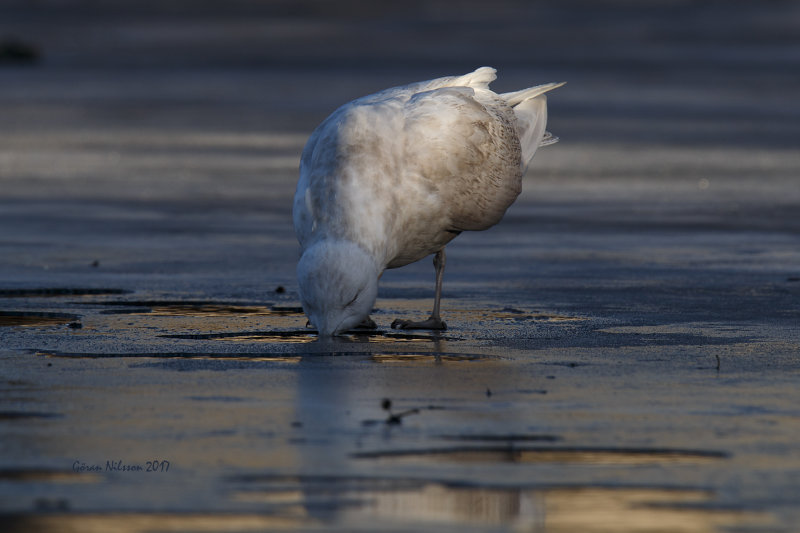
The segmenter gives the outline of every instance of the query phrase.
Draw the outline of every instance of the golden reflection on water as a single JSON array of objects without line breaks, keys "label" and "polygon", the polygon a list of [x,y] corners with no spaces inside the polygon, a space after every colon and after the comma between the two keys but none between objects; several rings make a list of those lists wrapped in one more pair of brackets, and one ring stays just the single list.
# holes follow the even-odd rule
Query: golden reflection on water
[{"label": "golden reflection on water", "polygon": [[709,502],[713,495],[704,491],[635,489],[613,490],[598,488],[564,489],[549,491],[544,500],[544,530],[550,533],[584,532],[588,533],[613,531],[621,533],[627,532],[648,533],[664,532],[679,533],[713,533],[737,525],[766,523],[766,516],[734,510],[704,509],[699,505]]},{"label": "golden reflection on water", "polygon": [[681,508],[681,504],[707,502],[709,494],[699,491],[675,491],[656,489],[618,489],[596,488],[540,490],[514,490],[453,488],[431,483],[421,490],[381,492],[362,495],[364,505],[343,511],[347,522],[356,523],[378,519],[406,520],[410,517],[419,522],[480,524],[490,526],[506,526],[515,531],[570,532],[682,532],[693,533],[718,531],[719,527],[736,523],[739,518],[736,513],[723,513]]},{"label": "golden reflection on water", "polygon": [[187,305],[179,305],[155,305],[149,308],[148,312],[134,313],[130,314],[148,314],[156,316],[183,316],[206,317],[241,316],[283,316],[287,314],[285,311],[277,311],[265,306],[242,306],[215,304]]},{"label": "golden reflection on water", "polygon": [[[518,489],[454,487],[436,483],[427,483],[422,486],[397,490],[344,488],[336,493],[341,500],[350,502],[339,510],[336,518],[337,524],[403,524],[411,531],[416,526],[435,524],[462,524],[505,527],[512,531],[563,532],[637,532],[712,533],[728,526],[762,520],[760,516],[750,513],[698,507],[712,501],[713,494],[699,490],[640,489],[591,487],[582,488]],[[253,503],[302,505],[311,494],[303,491],[301,482],[297,490],[243,492],[238,495],[239,500]]]},{"label": "golden reflection on water", "polygon": [[237,356],[217,356],[200,354],[196,356],[176,356],[175,359],[206,360],[235,361],[260,362],[289,363],[299,363],[303,360],[301,356],[261,356],[255,355],[251,356],[247,355]]},{"label": "golden reflection on water", "polygon": [[[338,344],[349,343],[371,344],[380,343],[387,343],[391,344],[423,341],[437,343],[437,348],[443,341],[440,337],[435,336],[395,333],[388,333],[377,330],[373,331],[358,331],[337,337],[333,342]],[[285,343],[308,343],[316,341],[327,342],[331,341],[321,341],[314,330],[295,330],[292,331],[243,333],[239,335],[232,335],[228,334],[218,337],[219,340],[239,342]]]},{"label": "golden reflection on water", "polygon": [[620,449],[549,447],[527,448],[508,446],[506,447],[461,447],[413,451],[384,452],[355,454],[355,458],[397,462],[420,463],[465,463],[561,464],[616,465],[637,466],[661,464],[690,463],[704,463],[724,459],[724,455],[711,452],[688,450],[678,450]]},{"label": "golden reflection on water", "polygon": [[274,343],[307,343],[315,341],[317,337],[315,333],[282,334],[265,334],[247,334],[223,337],[219,340],[239,342],[251,342]]},{"label": "golden reflection on water", "polygon": [[[305,489],[301,480],[295,487],[277,490],[245,491],[236,494],[234,499],[241,503],[261,506],[266,512],[168,514],[164,513],[52,514],[21,516],[5,524],[7,533],[19,533],[25,531],[94,533],[99,532],[142,533],[150,531],[251,531],[308,529],[334,531],[364,530],[364,524],[373,524],[375,530],[403,527],[407,531],[426,530],[435,525],[500,527],[509,531],[552,533],[635,533],[715,533],[734,526],[768,524],[766,517],[757,513],[713,508],[713,493],[702,490],[586,487],[541,489],[518,489],[457,487],[431,482],[419,486],[396,489],[384,488],[330,487]],[[318,503],[329,498],[331,511],[322,523],[308,507],[309,500]]]}]

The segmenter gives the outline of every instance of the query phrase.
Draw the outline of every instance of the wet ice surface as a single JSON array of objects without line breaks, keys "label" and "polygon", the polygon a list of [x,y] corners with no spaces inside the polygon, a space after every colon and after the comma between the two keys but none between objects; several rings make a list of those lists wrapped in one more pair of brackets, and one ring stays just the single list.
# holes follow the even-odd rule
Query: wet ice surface
[{"label": "wet ice surface", "polygon": [[[3,482],[6,530],[201,530],[244,531],[253,529],[402,530],[645,531],[695,531],[787,529],[796,516],[798,407],[796,402],[797,340],[763,324],[675,323],[647,326],[603,318],[491,309],[450,299],[451,331],[400,336],[385,327],[329,343],[312,342],[300,315],[274,303],[258,304],[133,300],[134,295],[53,296],[7,300],[10,307],[76,308],[82,327],[34,323],[3,328],[3,404],[0,421],[5,426]],[[382,313],[406,313],[407,302],[381,301]],[[119,471],[121,467],[155,467],[157,472]]]},{"label": "wet ice surface", "polygon": [[[412,45],[410,60],[372,69],[391,49],[351,48],[346,38],[326,47],[323,55],[347,51],[336,61],[316,59],[306,45],[291,49],[296,65],[262,56],[275,48],[254,48],[232,66],[218,58],[239,48],[218,33],[210,56],[182,49],[136,63],[141,45],[178,42],[197,50],[198,18],[155,25],[140,11],[100,26],[115,29],[108,48],[88,46],[102,31],[76,33],[82,37],[59,42],[59,30],[38,33],[49,62],[32,68],[0,68],[0,528],[4,531],[793,531],[800,520],[800,162],[791,139],[798,139],[797,71],[787,50],[797,46],[790,4],[782,10],[739,14],[685,6],[674,12],[693,41],[675,42],[668,10],[658,14],[626,7],[605,15],[614,20],[601,44],[565,39],[558,49],[529,47],[532,56],[500,62],[505,41],[491,31],[535,41],[537,33],[513,30],[529,13],[489,30],[495,48],[452,51],[430,61]],[[388,328],[394,318],[417,318],[428,314],[434,289],[430,260],[384,274],[374,316],[378,329],[317,343],[299,310],[293,271],[298,251],[289,216],[297,164],[307,133],[341,102],[395,83],[466,71],[484,62],[500,67],[499,90],[565,78],[569,83],[550,98],[551,128],[563,141],[538,153],[521,197],[492,231],[462,235],[449,246],[443,309],[447,332],[400,332]],[[211,22],[269,41],[330,34],[342,20],[306,25],[301,16],[280,34],[240,31],[259,17]],[[567,7],[552,7],[534,17],[547,40],[551,20],[575,20],[581,30],[606,27]],[[414,44],[441,24],[435,9]],[[701,31],[708,16],[716,21],[709,41]],[[391,31],[409,31],[407,19],[389,25]],[[652,33],[624,33],[647,22]],[[755,44],[737,40],[744,26]]]}]

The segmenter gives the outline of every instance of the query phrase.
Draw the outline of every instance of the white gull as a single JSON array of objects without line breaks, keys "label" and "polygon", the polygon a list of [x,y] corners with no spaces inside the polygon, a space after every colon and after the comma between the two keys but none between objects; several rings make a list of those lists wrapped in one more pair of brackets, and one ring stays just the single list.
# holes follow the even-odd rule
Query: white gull
[{"label": "white gull", "polygon": [[489,83],[497,78],[495,68],[483,67],[463,76],[446,77],[388,89],[347,103],[335,111],[313,132],[303,151],[293,209],[294,227],[303,252],[297,267],[300,297],[303,309],[321,337],[339,334],[368,321],[377,295],[377,281],[385,269],[400,267],[435,253],[436,282],[433,312],[429,319],[418,322],[395,320],[393,328],[446,329],[439,313],[446,244],[463,231],[484,230],[498,223],[520,193],[522,175],[538,147],[558,140],[545,131],[547,113],[545,93],[563,84],[551,83],[500,95],[489,90]]}]

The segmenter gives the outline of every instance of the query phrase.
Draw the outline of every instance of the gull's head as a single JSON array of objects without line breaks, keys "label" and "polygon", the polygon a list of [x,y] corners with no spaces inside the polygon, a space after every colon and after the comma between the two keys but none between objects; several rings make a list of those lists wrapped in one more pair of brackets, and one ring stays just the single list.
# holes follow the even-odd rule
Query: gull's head
[{"label": "gull's head", "polygon": [[327,337],[340,334],[357,325],[369,316],[377,295],[377,283],[379,272],[374,260],[359,246],[351,242],[323,240],[306,249],[302,255],[297,267],[300,297],[303,308],[310,321],[318,330],[320,337]]}]

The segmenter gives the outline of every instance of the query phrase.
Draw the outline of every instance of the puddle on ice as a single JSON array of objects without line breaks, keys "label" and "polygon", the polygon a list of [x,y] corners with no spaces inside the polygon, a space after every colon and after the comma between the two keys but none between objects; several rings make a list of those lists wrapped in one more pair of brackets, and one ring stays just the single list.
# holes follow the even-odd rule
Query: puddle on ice
[{"label": "puddle on ice", "polygon": [[80,319],[77,315],[62,313],[34,312],[22,312],[0,311],[0,327],[44,327],[71,324]]},{"label": "puddle on ice", "polygon": [[295,355],[233,352],[162,352],[128,353],[110,352],[98,353],[78,352],[72,353],[68,352],[40,351],[33,352],[38,356],[49,358],[82,359],[124,358],[145,359],[176,360],[199,360],[266,362],[298,363],[306,359],[313,359],[323,357],[356,357],[382,364],[401,363],[429,363],[434,364],[454,362],[472,362],[496,359],[495,357],[481,354],[406,352],[389,352],[375,353],[367,351],[328,351],[309,353],[299,353]]},{"label": "puddle on ice", "polygon": [[376,353],[371,355],[371,360],[375,362],[387,364],[396,363],[419,362],[432,363],[474,361],[493,359],[490,356],[478,354],[456,353],[436,353]]},{"label": "puddle on ice", "polygon": [[[164,338],[198,340],[219,340],[243,342],[290,343],[305,343],[319,340],[315,331],[310,329],[296,330],[248,331],[195,334],[176,334],[160,335]],[[379,330],[358,330],[339,337],[332,341],[323,341],[332,346],[350,343],[392,343],[406,341],[420,341],[433,342],[456,339],[435,334],[430,335],[386,332]]]},{"label": "puddle on ice", "polygon": [[242,511],[215,514],[210,512],[163,513],[103,513],[91,514],[60,512],[0,516],[0,525],[6,533],[73,531],[114,531],[122,533],[142,533],[152,531],[216,531],[225,532],[289,530],[318,531],[475,531],[513,531],[605,533],[661,533],[666,532],[715,533],[737,526],[765,524],[767,517],[747,510],[723,508],[716,504],[714,493],[701,489],[649,487],[469,487],[434,481],[390,479],[304,478],[256,478],[236,480],[231,498]]},{"label": "puddle on ice", "polygon": [[275,333],[262,333],[250,334],[234,335],[224,338],[224,340],[240,342],[278,343],[304,343],[316,341],[316,336],[310,333],[306,333],[293,335],[286,335],[285,332],[277,332]]},{"label": "puddle on ice", "polygon": [[321,516],[314,508],[328,508],[327,522],[339,530],[371,524],[378,530],[401,526],[408,531],[427,531],[434,524],[448,531],[472,527],[491,527],[509,531],[654,532],[710,532],[754,518],[753,514],[716,508],[713,493],[699,489],[678,489],[655,487],[493,487],[469,486],[430,480],[364,478],[246,476],[237,480],[240,487],[233,498],[244,503],[279,506],[302,510],[312,516]]},{"label": "puddle on ice", "polygon": [[365,494],[344,492],[340,497],[361,498],[361,505],[351,505],[342,510],[340,520],[345,523],[361,523],[372,520],[405,522],[500,526],[516,531],[641,532],[714,531],[717,527],[737,522],[736,513],[722,513],[681,507],[688,503],[699,504],[708,503],[712,496],[704,491],[693,490],[589,488],[563,489],[511,489],[455,487],[437,483],[430,483],[417,490],[393,491],[375,491]]},{"label": "puddle on ice", "polygon": [[134,315],[147,314],[152,316],[195,317],[230,317],[253,316],[300,316],[304,314],[301,307],[291,306],[236,304],[223,303],[212,301],[195,301],[185,300],[169,301],[147,300],[125,300],[104,302],[100,305],[121,308],[102,311],[106,314],[127,314]]},{"label": "puddle on ice", "polygon": [[166,338],[196,340],[219,340],[245,342],[266,342],[289,343],[303,343],[315,341],[317,337],[312,331],[306,330],[295,330],[293,331],[263,331],[241,332],[210,333],[202,334],[177,334],[161,335],[161,337]]},{"label": "puddle on ice", "polygon": [[192,352],[142,353],[76,353],[36,351],[37,356],[49,358],[86,359],[124,358],[169,360],[226,361],[266,362],[297,363],[301,361],[301,356],[297,355],[245,353],[227,353],[223,352],[215,353]]},{"label": "puddle on ice", "polygon": [[[69,512],[70,501],[64,499],[58,509],[45,512],[0,515],[0,527],[5,533],[73,531],[115,531],[123,533],[211,531],[227,532],[288,530],[317,531],[488,531],[528,531],[559,533],[574,532],[659,533],[663,532],[716,533],[738,526],[751,526],[768,523],[768,516],[744,509],[726,507],[718,503],[712,491],[693,487],[623,486],[484,486],[429,479],[329,476],[295,476],[247,474],[222,478],[219,493],[236,511],[219,512],[112,512],[93,513]],[[85,482],[67,473],[32,473],[19,476],[15,473],[0,479],[15,482]]]}]

